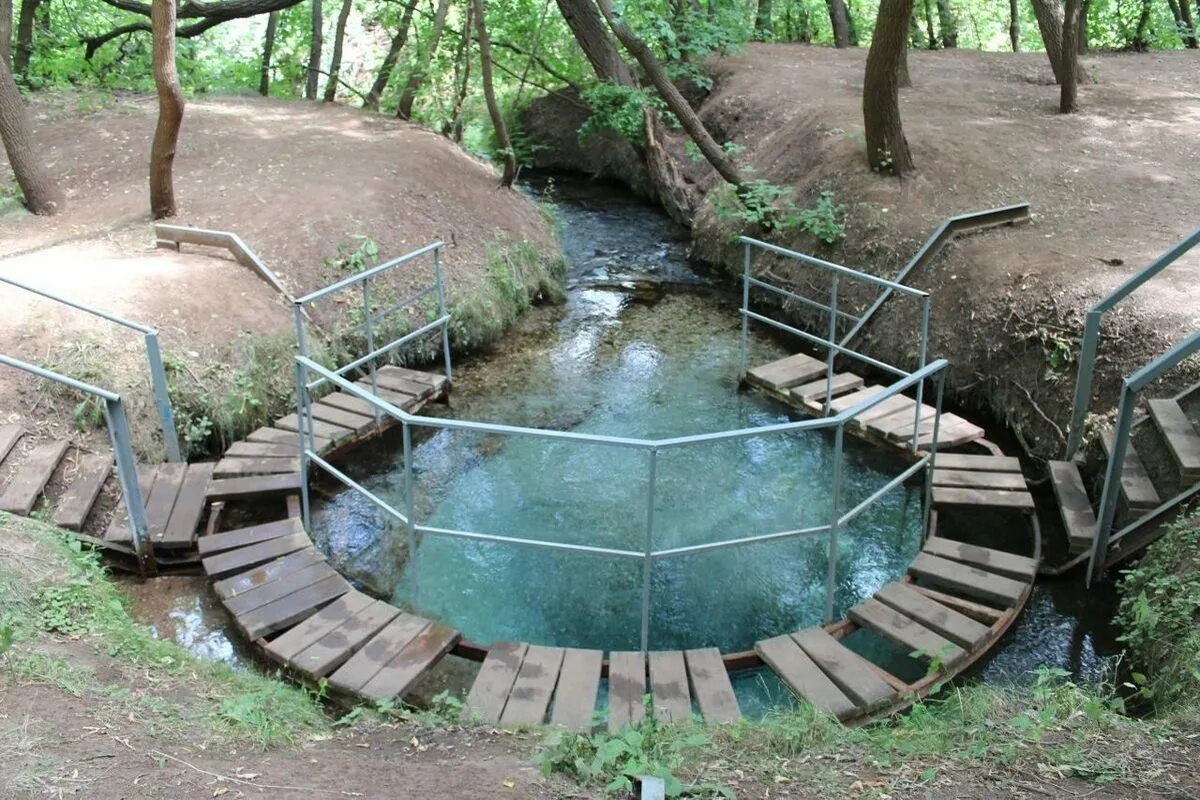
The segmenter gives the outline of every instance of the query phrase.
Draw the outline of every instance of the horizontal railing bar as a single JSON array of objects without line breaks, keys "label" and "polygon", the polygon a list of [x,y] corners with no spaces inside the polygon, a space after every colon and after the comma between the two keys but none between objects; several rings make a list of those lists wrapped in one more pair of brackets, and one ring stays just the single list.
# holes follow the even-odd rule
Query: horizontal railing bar
[{"label": "horizontal railing bar", "polygon": [[305,454],[310,461],[316,464],[348,487],[358,492],[379,508],[395,518],[403,524],[407,525],[407,518],[384,501],[310,450],[306,449]]},{"label": "horizontal railing bar", "polygon": [[[832,310],[830,306],[797,294],[756,278],[751,277],[746,280],[752,285],[796,301],[802,304],[828,312]],[[859,317],[844,311],[836,311],[837,316],[851,320],[857,321]]]},{"label": "horizontal railing bar", "polygon": [[1163,502],[1157,507],[1147,512],[1128,524],[1119,531],[1111,535],[1109,539],[1109,546],[1110,552],[1113,545],[1129,534],[1141,527],[1152,522],[1153,518],[1157,517],[1188,500],[1192,496],[1200,493],[1200,482],[1185,489],[1173,497]]},{"label": "horizontal railing bar", "polygon": [[1138,288],[1163,270],[1191,249],[1200,243],[1200,228],[1197,228],[1113,290],[1092,307],[1091,311],[1107,312],[1123,299],[1131,294]]},{"label": "horizontal railing bar", "polygon": [[[447,324],[451,320],[451,315],[446,315],[441,318],[403,336],[386,345],[382,346],[352,362],[337,369],[333,374],[342,375],[375,359],[387,352]],[[323,378],[307,384],[307,388],[311,391],[327,381]]]},{"label": "horizontal railing bar", "polygon": [[643,553],[609,548],[536,540],[523,538],[439,528],[417,525],[415,530],[418,532],[457,538],[506,544],[512,544],[597,555],[605,555],[641,561],[645,557]]},{"label": "horizontal railing bar", "polygon": [[304,296],[296,299],[295,303],[300,306],[310,303],[327,295],[362,282],[386,270],[399,266],[420,256],[443,247],[443,242],[436,241],[417,250],[342,280]]},{"label": "horizontal railing bar", "polygon": [[873,493],[863,501],[848,511],[839,518],[838,525],[842,526],[853,520],[881,497],[925,467],[931,457],[927,454]]},{"label": "horizontal railing bar", "polygon": [[0,282],[2,282],[54,301],[107,320],[114,323],[140,332],[144,334],[157,334],[156,329],[118,316],[75,301],[69,300],[53,293],[33,287],[10,278],[0,276]]},{"label": "horizontal railing bar", "polygon": [[933,376],[948,366],[949,362],[944,359],[938,359],[919,370],[886,387],[885,391],[863,400],[854,406],[844,410],[831,419],[849,420],[889,398],[922,381]]},{"label": "horizontal railing bar", "polygon": [[783,531],[757,536],[742,537],[737,539],[668,549],[653,552],[649,555],[655,560],[728,548],[767,542],[780,541],[828,532],[832,526],[828,524],[808,528]]},{"label": "horizontal railing bar", "polygon": [[369,319],[353,327],[349,330],[357,331],[366,327],[369,322],[372,326],[385,318],[419,301],[430,294],[436,292],[436,286],[431,285],[402,301],[386,309],[382,310],[370,315]]},{"label": "horizontal railing bar", "polygon": [[841,273],[877,285],[891,288],[896,291],[915,297],[924,297],[929,296],[927,292],[841,265],[826,261],[801,253],[745,236],[741,236],[740,241],[745,244],[749,244],[774,253],[799,260],[806,263],[832,271]]},{"label": "horizontal railing bar", "polygon": [[750,318],[797,336],[813,343],[827,347],[831,347],[838,352],[899,376],[907,376],[909,373],[899,368],[870,357],[839,344],[757,313],[741,308],[740,312]]},{"label": "horizontal railing bar", "polygon": [[1169,350],[1145,365],[1126,378],[1125,382],[1134,392],[1140,392],[1150,383],[1195,353],[1200,350],[1200,329],[1173,345]]},{"label": "horizontal railing bar", "polygon": [[4,355],[0,353],[0,364],[10,366],[27,372],[42,378],[54,381],[78,390],[101,398],[108,401],[117,402],[121,399],[118,394],[41,367]]}]

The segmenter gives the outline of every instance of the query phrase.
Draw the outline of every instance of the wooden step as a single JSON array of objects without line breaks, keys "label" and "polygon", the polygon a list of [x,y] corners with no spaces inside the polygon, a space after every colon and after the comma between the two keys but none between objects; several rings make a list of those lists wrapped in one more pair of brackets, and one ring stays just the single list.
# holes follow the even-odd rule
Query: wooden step
[{"label": "wooden step", "polygon": [[936,457],[936,467],[940,469],[955,470],[971,470],[991,472],[1006,472],[1021,473],[1020,461],[1015,457],[971,454],[947,453],[939,452]]},{"label": "wooden step", "polygon": [[557,682],[565,652],[563,648],[531,645],[527,651],[510,693],[499,723],[504,726],[537,725],[544,722]]},{"label": "wooden step", "polygon": [[668,723],[682,723],[691,719],[691,701],[686,666],[683,651],[653,651],[648,654],[650,687],[654,715],[657,720]]},{"label": "wooden step", "polygon": [[424,399],[440,392],[446,387],[448,381],[445,375],[426,372],[393,365],[385,365],[377,370],[377,378],[389,381],[397,385],[399,381],[405,381],[409,385],[415,387],[416,391],[410,392],[420,399]]},{"label": "wooden step", "polygon": [[[118,543],[129,543],[133,540],[124,496],[122,496],[106,530],[104,538],[108,541]],[[154,481],[156,470],[153,466],[139,464],[136,469],[139,492],[144,506]]]},{"label": "wooden step", "polygon": [[[335,444],[340,443],[354,436],[354,431],[349,428],[314,419],[312,428],[316,436]],[[274,426],[285,431],[298,433],[300,429],[297,415],[293,413],[275,421]],[[307,423],[305,428],[307,432]]]},{"label": "wooden step", "polygon": [[[374,600],[364,607],[344,616],[341,623],[306,645],[289,661],[291,667],[318,678],[326,676],[340,667],[377,633],[402,612],[398,609],[381,600]],[[343,607],[339,605],[345,597],[361,595],[353,590],[308,619],[311,620],[323,614],[329,609],[338,606],[338,614]],[[307,619],[278,638],[287,636],[297,629],[308,624]]]},{"label": "wooden step", "polygon": [[611,652],[609,659],[609,729],[615,732],[638,723],[646,716],[643,698],[646,693],[646,666],[643,652]]},{"label": "wooden step", "polygon": [[836,414],[849,409],[861,403],[882,393],[886,388],[875,385],[867,385],[859,389],[844,395],[832,401],[831,406],[831,414]]},{"label": "wooden step", "polygon": [[226,456],[216,463],[212,473],[214,478],[219,479],[260,475],[298,473],[300,469],[299,458],[295,457],[297,451],[293,450],[293,458],[265,457],[236,457]]},{"label": "wooden step", "polygon": [[0,498],[0,510],[24,516],[30,514],[68,448],[68,442],[56,440],[38,445],[30,450],[18,467]]},{"label": "wooden step", "polygon": [[285,576],[312,563],[324,560],[324,555],[312,547],[306,547],[259,565],[249,567],[226,578],[217,581],[212,584],[213,591],[223,600],[233,597]]},{"label": "wooden step", "polygon": [[1151,417],[1161,434],[1179,469],[1182,482],[1187,486],[1200,480],[1200,434],[1177,402],[1170,399],[1150,399],[1147,404]]},{"label": "wooden step", "polygon": [[[241,615],[235,615],[235,623],[251,641],[287,628],[307,618],[319,608],[348,592],[351,588],[347,581],[335,572],[315,579],[315,567],[303,573],[305,584],[272,601]],[[275,584],[282,592],[285,582],[280,581]]]},{"label": "wooden step", "polygon": [[202,560],[203,569],[211,577],[219,577],[247,569],[297,551],[311,548],[312,544],[305,533],[295,533],[260,543],[216,554]]},{"label": "wooden step", "polygon": [[340,408],[321,401],[312,405],[311,412],[314,419],[348,429],[359,435],[366,433],[376,425],[373,416],[367,416]]},{"label": "wooden step", "polygon": [[[274,428],[264,427],[256,430],[245,437],[244,442],[271,444],[287,444],[296,447],[299,451],[299,436],[295,428],[288,430],[281,428]],[[319,435],[314,438],[318,452],[325,450],[333,444],[330,439]]]},{"label": "wooden step", "polygon": [[868,712],[894,700],[897,693],[879,674],[872,664],[846,647],[823,629],[813,628],[794,633],[792,637],[801,648],[857,707]]},{"label": "wooden step", "polygon": [[781,392],[816,379],[826,373],[826,363],[802,353],[786,357],[770,363],[752,368],[748,371],[748,378],[770,389]]},{"label": "wooden step", "polygon": [[303,524],[299,518],[290,518],[265,523],[222,533],[200,537],[197,541],[197,550],[201,556],[207,556],[215,553],[251,545],[288,535],[304,533]]},{"label": "wooden step", "polygon": [[298,473],[285,474],[236,478],[214,479],[210,481],[206,490],[206,495],[209,501],[226,500],[233,500],[250,497],[291,493],[299,492],[303,477]]},{"label": "wooden step", "polygon": [[950,560],[970,565],[994,573],[1025,582],[1032,582],[1037,574],[1038,562],[1032,558],[1012,553],[935,536],[928,539],[922,549],[924,552]]},{"label": "wooden step", "polygon": [[905,583],[895,582],[886,585],[875,595],[875,599],[917,621],[952,642],[969,651],[974,651],[985,642],[990,632],[989,627],[934,600]]},{"label": "wooden step", "polygon": [[340,390],[320,398],[320,402],[326,406],[330,406],[370,418],[374,421],[375,409],[368,401]]},{"label": "wooden step", "polygon": [[461,634],[457,631],[402,612],[329,677],[329,684],[343,690],[359,694],[373,700],[401,698],[422,674],[448,653],[461,638]]},{"label": "wooden step", "polygon": [[1031,494],[1026,490],[1012,491],[988,489],[956,488],[934,486],[932,492],[932,501],[935,506],[984,506],[1010,508],[1025,511],[1033,511],[1035,507]]},{"label": "wooden step", "polygon": [[498,723],[512,686],[515,681],[529,644],[501,642],[492,645],[472,685],[463,710],[464,720],[493,724]]},{"label": "wooden step", "polygon": [[[373,394],[379,398],[402,410],[410,410],[420,402],[421,398],[409,393],[399,392],[388,388],[381,383],[376,387],[372,387],[369,377],[356,381],[356,385]],[[384,423],[388,422],[389,417],[385,416]]]},{"label": "wooden step", "polygon": [[684,654],[693,693],[704,721],[710,724],[719,724],[733,722],[741,717],[740,708],[727,671],[718,649],[714,647],[687,650]]},{"label": "wooden step", "polygon": [[967,653],[962,648],[909,617],[873,599],[868,600],[848,610],[848,617],[855,623],[878,634],[911,652],[915,652],[930,660],[937,659],[949,668],[965,657]]},{"label": "wooden step", "polygon": [[559,725],[578,730],[590,730],[594,725],[596,703],[601,676],[603,651],[568,648],[565,652],[554,697],[554,703],[550,719],[551,724]]},{"label": "wooden step", "polygon": [[299,452],[298,441],[296,435],[290,434],[292,441],[288,443],[277,443],[242,441],[236,442],[227,449],[224,455],[225,458],[237,457],[244,458],[264,458],[297,459]]},{"label": "wooden step", "polygon": [[[826,393],[828,383],[825,378],[800,385],[789,390],[790,396],[802,404],[807,401],[818,401],[823,403]],[[864,385],[864,380],[860,377],[851,373],[836,373],[833,378],[832,385],[832,394],[835,398],[860,388]]]},{"label": "wooden step", "polygon": [[0,425],[0,462],[3,462],[8,454],[14,447],[24,432],[20,425],[12,424],[7,424],[5,425]]},{"label": "wooden step", "polygon": [[164,463],[157,467],[154,481],[145,503],[147,530],[152,542],[161,541],[187,471],[187,463]]},{"label": "wooden step", "polygon": [[942,468],[940,454],[937,459],[933,475],[933,485],[946,487],[992,489],[998,489],[1008,491],[1025,491],[1027,487],[1024,477],[1018,472],[991,472],[975,470],[965,470]]},{"label": "wooden step", "polygon": [[207,489],[211,481],[214,465],[210,462],[189,464],[165,530],[157,543],[161,548],[190,548],[196,540],[198,526],[207,503]]},{"label": "wooden step", "polygon": [[955,562],[922,552],[918,553],[907,569],[912,576],[969,597],[974,598],[1006,608],[1015,606],[1027,588],[1026,584],[973,567]]},{"label": "wooden step", "polygon": [[1067,535],[1069,548],[1072,553],[1078,553],[1090,549],[1096,532],[1097,520],[1084,486],[1082,478],[1077,467],[1073,462],[1057,461],[1049,461],[1048,466],[1050,479],[1058,504],[1062,521]]},{"label": "wooden step", "polygon": [[791,636],[782,635],[755,643],[755,650],[762,659],[791,690],[804,699],[816,709],[830,713],[841,721],[861,713],[859,709],[801,648]]},{"label": "wooden step", "polygon": [[89,515],[104,484],[112,473],[113,457],[111,453],[80,455],[74,478],[56,504],[53,515],[53,522],[60,527],[75,531],[80,531]]},{"label": "wooden step", "polygon": [[[1122,470],[1120,482],[1123,496],[1129,508],[1139,511],[1151,510],[1161,504],[1159,495],[1145,467],[1143,460],[1134,447],[1133,442],[1129,441],[1126,448],[1125,462]],[[1110,428],[1102,433],[1101,442],[1106,456],[1111,456],[1113,443],[1113,432]]]}]

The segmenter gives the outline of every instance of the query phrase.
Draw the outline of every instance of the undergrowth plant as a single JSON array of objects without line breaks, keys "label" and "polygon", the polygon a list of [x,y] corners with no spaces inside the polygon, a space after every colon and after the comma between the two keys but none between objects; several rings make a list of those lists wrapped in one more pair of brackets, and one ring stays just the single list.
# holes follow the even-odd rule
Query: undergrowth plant
[{"label": "undergrowth plant", "polygon": [[720,218],[739,221],[747,231],[758,228],[774,233],[799,228],[809,233],[825,244],[833,245],[845,238],[845,205],[836,203],[833,191],[828,189],[822,190],[812,208],[801,208],[795,202],[793,189],[776,185],[762,178],[746,181],[739,190],[730,184],[725,184],[709,194],[715,212]]}]

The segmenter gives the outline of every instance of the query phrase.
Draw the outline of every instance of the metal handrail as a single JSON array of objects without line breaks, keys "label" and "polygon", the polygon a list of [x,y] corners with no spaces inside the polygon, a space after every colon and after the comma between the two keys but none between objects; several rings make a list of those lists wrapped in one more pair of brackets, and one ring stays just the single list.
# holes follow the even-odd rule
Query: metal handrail
[{"label": "metal handrail", "polygon": [[1110,292],[1088,310],[1082,339],[1078,373],[1064,458],[1069,459],[1075,455],[1082,441],[1085,420],[1089,405],[1102,317],[1122,300],[1200,243],[1200,228],[1198,228]]},{"label": "metal handrail", "polygon": [[153,328],[96,308],[0,275],[0,282],[81,311],[143,334],[156,406],[160,417],[167,459],[173,462],[182,462],[184,458],[181,451],[174,421],[168,386],[162,361],[157,330]]},{"label": "metal handrail", "polygon": [[120,395],[56,372],[1,354],[0,365],[12,367],[45,379],[54,381],[81,392],[100,398],[104,403],[104,413],[117,467],[118,477],[128,514],[132,541],[140,572],[143,576],[156,573],[156,565],[148,537],[144,503],[138,482],[127,419]]}]

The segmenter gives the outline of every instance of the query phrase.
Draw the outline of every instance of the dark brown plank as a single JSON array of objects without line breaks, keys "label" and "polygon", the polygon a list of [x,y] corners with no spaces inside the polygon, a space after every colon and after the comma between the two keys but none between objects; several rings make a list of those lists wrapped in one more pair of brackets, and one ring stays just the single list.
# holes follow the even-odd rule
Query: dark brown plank
[{"label": "dark brown plank", "polygon": [[374,416],[366,416],[327,404],[322,400],[312,405],[312,415],[314,419],[351,430],[358,434],[364,433],[372,428],[375,424]]},{"label": "dark brown plank", "polygon": [[896,691],[882,679],[869,662],[843,645],[823,629],[811,628],[792,634],[792,637],[801,648],[857,707],[867,713],[896,699]]},{"label": "dark brown plank", "polygon": [[1038,562],[1032,558],[939,537],[930,537],[922,548],[924,552],[950,560],[971,565],[987,571],[1025,582],[1031,582],[1037,574]]},{"label": "dark brown plank", "polygon": [[286,628],[308,617],[317,609],[349,591],[350,586],[340,575],[333,573],[327,577],[270,603],[259,607],[234,620],[245,633],[252,640]]},{"label": "dark brown plank", "polygon": [[68,442],[55,440],[38,445],[30,450],[15,472],[0,498],[0,510],[24,516],[29,515],[68,448]]},{"label": "dark brown plank", "polygon": [[[1151,510],[1161,503],[1160,497],[1148,473],[1141,457],[1135,448],[1131,440],[1127,444],[1124,466],[1121,472],[1121,482],[1122,492],[1129,506],[1136,510]],[[1102,433],[1100,440],[1106,456],[1111,454],[1113,447],[1113,431],[1109,429]]]},{"label": "dark brown plank", "polygon": [[654,715],[659,721],[681,723],[691,720],[691,702],[688,685],[688,678],[683,651],[652,651],[648,654],[650,683]]},{"label": "dark brown plank", "polygon": [[24,432],[20,425],[13,424],[0,425],[0,462],[4,461],[9,452],[12,450]]},{"label": "dark brown plank", "polygon": [[550,719],[550,723],[578,730],[590,730],[594,723],[596,702],[601,674],[603,651],[570,648],[565,651]]},{"label": "dark brown plank", "polygon": [[[131,542],[132,538],[126,505],[123,496],[116,508],[105,533],[105,539],[110,542],[125,543]],[[144,504],[145,500],[149,493],[155,477],[155,469],[147,465],[138,465],[136,470],[139,490]]]},{"label": "dark brown plank", "polygon": [[742,715],[727,671],[717,648],[688,649],[684,654],[693,693],[703,718],[707,723],[716,724],[736,721]]},{"label": "dark brown plank", "polygon": [[[312,428],[316,435],[335,444],[352,437],[355,433],[352,429],[342,426],[329,423],[314,418]],[[293,413],[275,421],[275,427],[283,430],[296,432],[300,431],[297,415]],[[307,423],[305,429],[307,430]]]},{"label": "dark brown plank", "polygon": [[1191,484],[1200,479],[1200,435],[1180,405],[1172,399],[1151,399],[1147,403],[1151,418],[1161,434],[1178,467],[1182,479],[1185,484]]},{"label": "dark brown plank", "polygon": [[1000,507],[1031,511],[1035,508],[1033,498],[1027,490],[1015,491],[964,488],[953,488],[934,486],[932,492],[933,505],[938,506],[961,506]]},{"label": "dark brown plank", "polygon": [[265,648],[273,657],[282,662],[291,662],[300,653],[345,623],[349,619],[377,601],[365,594],[353,589],[304,621],[272,640]]},{"label": "dark brown plank", "polygon": [[463,712],[464,719],[493,724],[498,723],[528,647],[527,643],[514,643],[500,642],[492,645],[470,690]]},{"label": "dark brown plank", "polygon": [[154,483],[146,501],[146,512],[147,528],[152,541],[157,542],[161,541],[187,471],[187,463],[164,463],[157,467]]},{"label": "dark brown plank", "polygon": [[505,726],[541,724],[544,720],[557,682],[564,654],[563,648],[531,645],[527,651],[501,716],[500,723]]},{"label": "dark brown plank", "polygon": [[367,401],[344,391],[338,391],[322,397],[320,403],[375,420],[375,408]]},{"label": "dark brown plank", "polygon": [[255,475],[264,475],[288,473],[297,473],[300,469],[300,458],[254,457],[226,456],[216,463],[212,470],[213,478],[221,479]]},{"label": "dark brown plank", "polygon": [[1049,461],[1048,465],[1050,481],[1057,499],[1061,518],[1069,541],[1070,550],[1080,552],[1090,547],[1095,534],[1097,521],[1077,466],[1073,462],[1057,461]]},{"label": "dark brown plank", "polygon": [[646,693],[646,667],[642,652],[610,652],[608,680],[609,716],[609,728],[613,731],[618,731],[628,726],[635,725],[645,717],[643,698]]},{"label": "dark brown plank", "polygon": [[990,631],[989,627],[954,610],[930,598],[904,583],[894,582],[886,585],[875,595],[875,599],[917,621],[952,642],[969,651],[973,651],[985,641]]},{"label": "dark brown plank", "polygon": [[833,714],[838,720],[845,720],[858,714],[858,708],[804,652],[791,636],[783,635],[755,643],[755,650],[769,667],[798,695],[803,698],[815,708]]},{"label": "dark brown plank", "polygon": [[247,546],[292,534],[304,532],[302,521],[289,518],[247,527],[219,534],[204,536],[197,539],[197,550],[201,556],[208,556],[219,552]]},{"label": "dark brown plank", "polygon": [[190,546],[196,537],[197,529],[207,501],[206,491],[212,477],[213,463],[197,463],[189,465],[161,541],[162,546],[170,548],[174,546],[183,547]]},{"label": "dark brown plank", "polygon": [[919,553],[907,569],[913,576],[970,597],[1007,607],[1015,605],[1026,589],[1026,584],[992,573],[925,553]]},{"label": "dark brown plank", "polygon": [[227,610],[235,616],[239,617],[329,577],[338,574],[324,561],[319,561],[251,590],[226,599],[224,603]]},{"label": "dark brown plank", "polygon": [[207,498],[211,501],[240,499],[250,497],[299,492],[303,478],[298,472],[289,474],[219,479],[211,480],[206,491]]},{"label": "dark brown plank", "polygon": [[1021,472],[1019,460],[1014,457],[970,454],[948,453],[938,452],[935,465],[939,468],[959,470],[976,470],[994,472]]},{"label": "dark brown plank", "polygon": [[360,387],[393,405],[404,410],[411,408],[420,399],[412,394],[394,391],[382,385],[372,388],[369,377],[355,382]]},{"label": "dark brown plank", "polygon": [[388,663],[423,631],[431,625],[430,621],[407,613],[401,613],[380,631],[355,654],[329,677],[330,684],[346,691],[357,693]]},{"label": "dark brown plank", "polygon": [[[279,428],[262,427],[247,436],[244,441],[252,443],[273,444],[290,444],[299,449],[299,437],[296,429],[286,430]],[[326,437],[316,436],[317,451],[327,448],[333,443]]]},{"label": "dark brown plank", "polygon": [[422,385],[434,388],[442,387],[447,382],[443,374],[412,369],[392,364],[379,367],[379,374],[401,377]]},{"label": "dark brown plank", "polygon": [[111,453],[81,455],[78,461],[78,467],[74,478],[56,504],[53,515],[54,523],[60,527],[78,532],[83,526],[105,482],[112,473],[113,457]]},{"label": "dark brown plank", "polygon": [[965,657],[966,653],[962,648],[914,620],[873,599],[869,599],[848,610],[848,617],[857,624],[874,632],[910,651],[916,652],[926,659],[937,659],[947,666],[952,666]]},{"label": "dark brown plank", "polygon": [[290,443],[281,443],[241,441],[233,443],[225,452],[224,457],[253,458],[267,458],[296,459],[299,453],[298,438],[293,434]]},{"label": "dark brown plank", "polygon": [[300,550],[313,547],[306,533],[294,533],[288,535],[237,549],[225,551],[203,559],[202,564],[206,574],[212,577],[219,577],[243,570]]},{"label": "dark brown plank", "polygon": [[[402,375],[390,374],[384,368],[379,371],[376,379],[377,387],[381,390],[385,390],[408,396],[418,400],[429,396],[434,390],[429,384],[413,381]],[[364,380],[369,383],[370,379],[368,375]]]},{"label": "dark brown plank", "polygon": [[240,573],[213,583],[212,588],[217,595],[222,598],[232,597],[278,579],[284,575],[315,562],[324,560],[323,554],[311,547],[306,547],[256,568],[248,569]]},{"label": "dark brown plank", "polygon": [[377,633],[400,614],[400,610],[383,601],[374,601],[294,656],[291,660],[292,665],[299,670],[317,677],[322,677],[337,669]]},{"label": "dark brown plank", "polygon": [[445,656],[462,639],[459,631],[433,623],[422,632],[360,689],[360,693],[369,699],[378,700],[403,697],[421,676]]},{"label": "dark brown plank", "polygon": [[1023,474],[1010,472],[990,472],[974,470],[965,470],[945,469],[941,468],[941,456],[937,460],[937,466],[934,470],[933,479],[934,486],[1011,490],[1019,491],[1028,490]]}]

